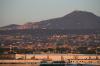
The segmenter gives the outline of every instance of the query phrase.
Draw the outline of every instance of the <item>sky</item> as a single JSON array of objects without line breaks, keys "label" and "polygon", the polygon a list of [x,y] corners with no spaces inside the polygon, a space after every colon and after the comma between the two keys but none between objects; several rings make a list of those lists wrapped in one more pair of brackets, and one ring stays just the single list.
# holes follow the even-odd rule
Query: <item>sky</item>
[{"label": "sky", "polygon": [[36,22],[49,19],[54,18],[60,17],[65,15],[75,10],[87,11],[92,12],[97,15],[100,16],[100,0],[0,0],[0,27],[3,26],[5,26],[11,24],[24,24],[28,22]]}]

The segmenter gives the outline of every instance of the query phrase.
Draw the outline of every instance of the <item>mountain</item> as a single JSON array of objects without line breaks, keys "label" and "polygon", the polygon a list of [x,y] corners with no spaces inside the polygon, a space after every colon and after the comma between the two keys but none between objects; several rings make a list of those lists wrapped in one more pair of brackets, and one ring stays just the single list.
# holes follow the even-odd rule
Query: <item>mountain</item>
[{"label": "mountain", "polygon": [[15,24],[7,26],[3,27],[3,28],[18,29],[69,29],[67,30],[74,29],[100,29],[100,17],[95,15],[96,14],[90,13],[92,12],[80,11],[74,11],[62,17],[51,19],[38,22],[31,23],[27,23],[23,25],[13,25]]},{"label": "mountain", "polygon": [[59,18],[52,19],[43,21],[40,22],[40,28],[53,29],[100,29],[100,17],[97,16],[92,13],[84,11],[75,11],[71,12],[71,13]]}]

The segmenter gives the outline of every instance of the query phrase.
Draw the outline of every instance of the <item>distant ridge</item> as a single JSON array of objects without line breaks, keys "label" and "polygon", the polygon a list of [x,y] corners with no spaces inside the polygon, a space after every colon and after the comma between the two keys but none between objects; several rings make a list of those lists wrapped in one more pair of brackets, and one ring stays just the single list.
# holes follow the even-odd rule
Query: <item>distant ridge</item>
[{"label": "distant ridge", "polygon": [[11,30],[20,29],[19,27],[23,27],[24,26],[24,28],[20,28],[23,29],[69,29],[67,30],[74,29],[100,29],[100,17],[95,15],[96,14],[90,13],[92,12],[81,11],[75,10],[77,11],[74,11],[62,17],[58,18],[51,19],[38,22],[24,24],[24,25],[16,25],[14,24],[2,27],[0,28],[3,29],[8,29],[9,28]]},{"label": "distant ridge", "polygon": [[90,12],[82,11],[75,11],[71,12],[71,13],[64,16],[60,18],[53,19],[42,21],[40,22],[41,28],[54,29],[100,29],[100,17],[97,16]]},{"label": "distant ridge", "polygon": [[10,30],[17,29],[17,27],[21,26],[16,24],[15,24],[11,24],[0,28],[1,29]]}]

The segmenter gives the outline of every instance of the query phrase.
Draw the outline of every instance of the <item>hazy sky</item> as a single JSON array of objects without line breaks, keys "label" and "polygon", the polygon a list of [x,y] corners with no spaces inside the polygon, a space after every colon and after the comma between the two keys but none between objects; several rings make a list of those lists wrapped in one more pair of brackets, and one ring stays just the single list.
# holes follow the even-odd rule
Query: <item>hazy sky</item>
[{"label": "hazy sky", "polygon": [[63,16],[75,10],[79,10],[88,11],[95,13],[95,14],[100,16],[100,0],[0,0],[0,26],[2,26],[10,24],[23,24],[27,22],[31,22],[29,21],[35,22],[48,19],[59,17]]}]

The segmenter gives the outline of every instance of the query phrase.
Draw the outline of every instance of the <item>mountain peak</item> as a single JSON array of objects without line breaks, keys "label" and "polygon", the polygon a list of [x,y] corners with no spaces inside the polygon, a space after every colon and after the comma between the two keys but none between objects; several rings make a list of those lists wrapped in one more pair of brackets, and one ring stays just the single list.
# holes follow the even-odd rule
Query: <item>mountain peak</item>
[{"label": "mountain peak", "polygon": [[76,11],[72,11],[72,13],[91,13],[87,11],[75,10]]},{"label": "mountain peak", "polygon": [[85,11],[81,11],[75,10],[77,11],[74,11],[68,14],[63,17],[55,19],[52,20],[52,19],[46,21],[42,21],[42,26],[43,28],[52,29],[95,29],[100,28],[99,26],[100,24],[100,17],[99,17],[94,14],[90,12]]},{"label": "mountain peak", "polygon": [[76,10],[72,12],[64,16],[64,17],[69,16],[86,16],[90,17],[91,16],[96,17],[96,15],[90,12],[86,11],[84,11]]}]

